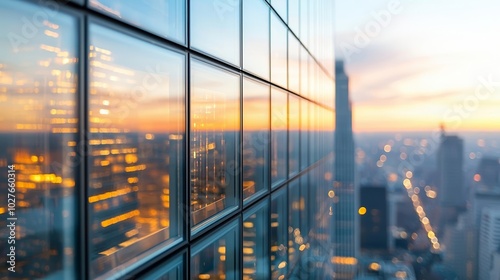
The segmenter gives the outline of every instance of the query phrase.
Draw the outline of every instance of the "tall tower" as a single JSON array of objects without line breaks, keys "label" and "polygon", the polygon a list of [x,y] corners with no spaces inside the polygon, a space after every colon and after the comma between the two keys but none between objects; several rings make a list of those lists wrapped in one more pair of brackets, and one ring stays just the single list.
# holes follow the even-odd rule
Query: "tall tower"
[{"label": "tall tower", "polygon": [[480,162],[478,168],[477,173],[480,175],[479,180],[480,186],[486,189],[492,190],[496,189],[500,189],[500,159],[492,157],[483,157]]},{"label": "tall tower", "polygon": [[489,274],[490,275],[490,279],[500,279],[500,246],[499,246],[494,254],[493,253],[492,260],[492,267]]},{"label": "tall tower", "polygon": [[456,222],[459,213],[465,206],[464,180],[463,161],[463,150],[464,152],[463,140],[457,136],[453,135],[448,135],[447,136],[443,128],[441,137],[441,141],[438,153],[438,167],[439,181],[438,196],[440,199],[441,213],[441,222],[445,223]]},{"label": "tall tower", "polygon": [[335,275],[336,279],[352,279],[356,271],[357,258],[359,247],[357,205],[357,189],[355,185],[355,179],[354,144],[352,128],[352,112],[349,98],[348,83],[348,78],[344,70],[344,65],[343,61],[336,61],[336,98],[335,102],[336,112],[335,151],[335,176],[334,189],[335,193],[334,204],[333,242],[335,247]]},{"label": "tall tower", "polygon": [[500,208],[498,207],[484,209],[483,211],[480,224],[479,239],[478,266],[479,264],[479,279],[495,279],[490,277],[490,272],[495,264],[492,263],[495,251],[500,245]]}]

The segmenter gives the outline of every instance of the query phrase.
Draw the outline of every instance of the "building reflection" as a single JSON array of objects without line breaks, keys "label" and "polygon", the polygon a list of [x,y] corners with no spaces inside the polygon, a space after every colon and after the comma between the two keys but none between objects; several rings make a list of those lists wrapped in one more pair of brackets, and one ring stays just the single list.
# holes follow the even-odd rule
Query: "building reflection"
[{"label": "building reflection", "polygon": [[243,267],[242,271],[244,280],[261,279],[269,279],[269,260],[268,251],[269,249],[267,239],[265,238],[268,227],[268,201],[263,201],[256,206],[250,209],[243,217],[243,240],[242,244],[243,262]]},{"label": "building reflection", "polygon": [[241,249],[238,245],[240,241],[239,235],[237,230],[238,222],[234,221],[222,228],[211,236],[197,243],[193,248],[191,254],[191,279],[194,280],[204,279],[223,280],[234,280],[239,279],[239,274],[238,270],[239,264],[237,257],[237,252]]},{"label": "building reflection", "polygon": [[[168,111],[177,111],[182,114],[183,101],[170,97],[175,94],[182,96],[181,88],[176,88],[176,76],[167,70],[156,88],[149,85],[147,93],[142,96],[134,95],[134,91],[141,90],[140,83],[146,81],[148,73],[143,71],[141,66],[137,69],[116,49],[112,49],[115,45],[107,40],[106,34],[115,32],[94,26],[93,43],[89,47],[91,85],[89,103],[89,182],[88,191],[90,238],[91,249],[90,256],[93,272],[97,276],[117,268],[136,256],[141,254],[160,243],[180,236],[178,203],[183,174],[183,130],[164,120],[175,119],[180,123],[183,118]],[[158,102],[165,92],[171,95],[166,104],[161,103],[165,112],[156,113],[153,103]],[[153,122],[156,126],[134,126],[134,120],[147,118]],[[182,56],[172,57],[164,55],[165,63],[183,62]],[[156,52],[161,56],[163,50],[144,45],[145,51]],[[131,44],[136,43],[134,39],[124,37],[120,40],[130,40]]]},{"label": "building reflection", "polygon": [[[26,279],[43,278],[57,271],[63,271],[60,276],[71,276],[69,268],[74,260],[74,237],[72,233],[75,218],[73,214],[75,180],[72,166],[78,161],[75,150],[78,121],[76,114],[77,70],[78,61],[73,50],[75,38],[67,37],[68,29],[74,28],[74,22],[65,15],[56,21],[45,20],[41,23],[44,31],[38,34],[23,48],[5,48],[0,57],[0,108],[3,112],[0,121],[0,166],[4,170],[10,165],[15,165],[16,175],[16,197],[15,217],[17,217],[16,238],[16,274],[8,279]],[[5,204],[0,209],[0,236],[7,241],[8,234],[6,223],[9,212]],[[1,252],[0,261],[1,279],[7,271],[6,246]],[[21,16],[29,7],[22,4],[4,19],[8,22],[11,17]],[[7,182],[7,172],[1,172],[0,177],[1,182]],[[1,191],[0,196],[1,201],[7,201],[7,192]],[[13,57],[16,63],[9,63]]]},{"label": "building reflection", "polygon": [[[207,13],[205,1],[160,0],[149,3],[121,3],[111,0],[91,0],[85,5],[70,5],[57,11],[49,10],[59,2],[36,3],[31,1],[0,1],[0,34],[25,36],[18,41],[0,40],[0,108],[0,167],[16,165],[16,237],[16,274],[7,275],[6,248],[0,247],[0,279],[77,279],[81,277],[100,279],[155,277],[163,271],[166,278],[223,279],[290,279],[324,279],[331,244],[327,244],[331,210],[326,194],[332,182],[323,178],[332,155],[328,134],[334,127],[323,119],[333,119],[333,104],[328,102],[332,91],[322,94],[320,85],[334,81],[321,66],[319,40],[307,34],[316,28],[304,24],[321,9],[319,4],[301,4],[301,25],[292,30],[287,25],[280,2],[246,1],[231,11],[230,25],[222,24],[216,13]],[[6,225],[9,210],[0,204],[0,238],[6,238],[10,233]],[[188,18],[198,18],[198,25],[188,24]],[[254,37],[262,47],[252,49]],[[159,264],[168,259],[176,261],[166,266]],[[6,191],[0,193],[0,200],[7,201]],[[0,173],[0,180],[7,182],[6,173]],[[31,28],[33,33],[27,36],[25,31]],[[222,29],[237,31],[225,34]],[[229,46],[230,53],[220,52]],[[158,273],[148,274],[157,267]]]},{"label": "building reflection", "polygon": [[269,158],[270,126],[270,88],[268,85],[246,78],[243,81],[243,151],[242,155],[243,167],[243,198],[246,203],[256,196],[254,195],[266,191],[269,184],[269,174],[267,171],[270,166]]},{"label": "building reflection", "polygon": [[193,60],[191,69],[192,81],[191,99],[190,168],[190,202],[192,223],[196,226],[224,210],[237,204],[237,175],[235,171],[238,165],[237,150],[237,144],[239,140],[239,114],[240,108],[239,91],[240,83],[239,76],[208,64]]}]

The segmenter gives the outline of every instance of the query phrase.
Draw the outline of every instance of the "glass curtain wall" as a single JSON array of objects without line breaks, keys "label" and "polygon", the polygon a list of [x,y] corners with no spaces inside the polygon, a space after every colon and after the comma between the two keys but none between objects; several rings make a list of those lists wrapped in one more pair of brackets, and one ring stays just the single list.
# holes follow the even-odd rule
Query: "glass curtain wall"
[{"label": "glass curtain wall", "polygon": [[[334,74],[332,1],[264,0],[181,0],[125,1],[110,0],[62,1],[11,0],[0,2],[0,169],[0,239],[6,240],[15,233],[15,243],[0,247],[0,278],[17,279],[222,279],[320,279],[331,272],[329,233],[333,198],[328,195],[333,188]],[[15,274],[9,271],[10,252],[15,249]],[[6,227],[15,220],[15,231]]]}]

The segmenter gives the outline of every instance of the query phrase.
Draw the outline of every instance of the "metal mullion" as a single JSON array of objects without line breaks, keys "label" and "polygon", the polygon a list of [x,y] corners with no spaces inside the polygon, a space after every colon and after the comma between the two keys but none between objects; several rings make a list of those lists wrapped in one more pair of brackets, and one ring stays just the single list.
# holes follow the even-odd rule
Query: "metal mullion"
[{"label": "metal mullion", "polygon": [[79,261],[81,270],[79,274],[82,279],[90,279],[89,248],[90,250],[89,234],[88,207],[87,203],[88,191],[88,162],[87,158],[88,154],[88,135],[89,128],[88,113],[89,71],[90,71],[88,59],[89,55],[89,51],[88,47],[89,43],[88,17],[84,15],[83,20],[79,21],[83,24],[79,28],[80,34],[79,39],[81,40],[80,45],[80,69],[81,73],[80,78],[80,97],[79,101],[80,133],[79,138],[81,147],[83,142],[83,149],[80,168],[80,189],[78,202],[80,211],[80,229],[78,233],[79,237],[79,254],[80,259]]},{"label": "metal mullion", "polygon": [[239,73],[240,79],[239,95],[240,99],[239,107],[239,144],[237,153],[238,171],[237,185],[238,203],[239,209],[236,211],[240,213],[239,218],[238,232],[237,235],[239,234],[239,240],[237,240],[236,244],[238,247],[236,251],[239,251],[238,261],[239,267],[238,271],[240,279],[243,279],[243,255],[242,251],[243,245],[243,205],[244,207],[243,198],[243,116],[243,80],[244,78],[242,74],[243,72],[243,22],[244,21],[243,14],[243,0],[239,0],[239,11],[240,15],[239,28],[240,32],[239,37],[239,48],[240,68],[241,72]]},{"label": "metal mullion", "polygon": [[[191,224],[190,201],[191,186],[190,161],[190,153],[191,145],[190,147],[191,132],[190,128],[191,114],[190,115],[191,109],[190,103],[191,91],[191,54],[187,52],[186,59],[186,77],[185,100],[185,135],[186,135],[184,143],[185,147],[185,168],[184,172],[186,188],[184,193],[183,202],[184,206],[182,212],[185,222],[183,223],[185,240],[187,241],[187,254],[185,268],[186,266],[186,274],[187,279],[191,279],[191,271],[190,267],[191,253],[191,243],[192,239],[191,230],[192,226]],[[189,38],[189,33],[187,37]]]}]

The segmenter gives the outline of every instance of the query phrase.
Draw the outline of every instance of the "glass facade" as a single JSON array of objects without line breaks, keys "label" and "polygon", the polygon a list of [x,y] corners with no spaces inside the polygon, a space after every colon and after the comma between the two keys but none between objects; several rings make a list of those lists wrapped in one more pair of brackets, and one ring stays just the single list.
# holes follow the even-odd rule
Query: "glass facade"
[{"label": "glass facade", "polygon": [[167,0],[145,1],[131,1],[127,2],[111,0],[89,0],[90,7],[100,12],[128,23],[144,29],[163,37],[184,44],[186,41],[185,37],[186,7],[186,0]]},{"label": "glass facade", "polygon": [[209,235],[203,240],[193,246],[190,260],[191,274],[190,279],[194,280],[199,279],[219,279],[236,280],[240,278],[240,268],[238,259],[241,254],[240,250],[238,228],[239,224],[236,220],[231,223]]},{"label": "glass facade", "polygon": [[[2,171],[0,175],[0,227],[0,237],[3,243],[0,250],[0,278],[19,279],[37,279],[56,275],[61,278],[74,278],[77,240],[74,234],[77,220],[76,207],[77,203],[77,168],[80,163],[77,146],[79,122],[78,112],[80,65],[78,49],[79,39],[75,31],[80,27],[76,17],[61,13],[57,18],[53,17],[32,23],[34,15],[46,11],[26,2],[4,1],[0,3],[0,108],[1,112],[0,123],[0,166]],[[15,252],[15,274],[7,270],[10,251]],[[16,226],[14,242],[7,243],[12,232],[7,230],[13,221]],[[21,27],[23,18],[27,19],[24,31]],[[17,220],[6,220],[10,217]],[[8,173],[8,169],[16,172]]]},{"label": "glass facade", "polygon": [[255,74],[260,76],[269,81],[269,55],[270,51],[269,47],[270,35],[270,30],[269,7],[264,0],[259,0],[255,1],[243,1],[243,65],[244,69]]},{"label": "glass facade", "polygon": [[[16,217],[16,273],[8,272],[7,246],[0,246],[0,279],[294,279],[322,279],[332,274],[330,237],[333,199],[327,195],[333,188],[334,79],[332,33],[333,1],[261,0],[185,0],[129,1],[97,0],[75,1],[67,6],[60,1],[13,0],[0,2],[0,142],[2,146],[0,153],[0,200],[5,202],[15,193],[15,211],[7,204],[0,204],[0,239],[8,241],[8,217]],[[16,189],[6,187],[13,180]]]},{"label": "glass facade", "polygon": [[179,208],[183,183],[184,154],[183,141],[185,134],[184,108],[185,94],[185,54],[156,46],[96,24],[90,25],[88,118],[89,136],[88,159],[88,191],[90,255],[92,272],[99,274],[115,269],[136,256],[163,243],[182,238],[181,228],[178,224],[181,219]]},{"label": "glass facade", "polygon": [[197,60],[191,60],[191,88],[190,158],[191,212],[192,224],[196,225],[205,220],[230,207],[238,205],[237,199],[238,195],[237,182],[238,174],[233,170],[237,164],[237,146],[239,142],[240,114],[240,76],[236,74]]},{"label": "glass facade", "polygon": [[266,234],[269,225],[268,212],[269,207],[267,199],[265,200],[245,212],[243,218],[243,246],[242,250],[243,256],[243,279],[249,280],[252,279],[269,279],[269,256],[268,252],[269,246]]},{"label": "glass facade", "polygon": [[273,87],[271,91],[271,175],[273,187],[276,187],[286,180],[287,176],[287,171],[288,145],[287,141],[288,131],[288,96],[287,92]]},{"label": "glass facade", "polygon": [[217,0],[213,1],[199,0],[190,0],[190,33],[191,47],[197,49],[210,55],[236,65],[240,66],[240,24],[241,20],[240,9],[241,1],[227,0]]},{"label": "glass facade", "polygon": [[243,196],[244,202],[246,202],[260,193],[268,190],[269,180],[268,172],[270,165],[269,155],[270,127],[270,86],[248,78],[245,78],[243,82],[243,175]]}]

